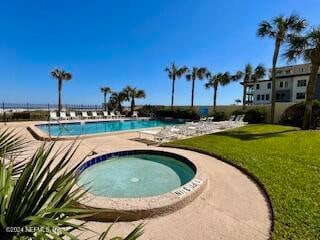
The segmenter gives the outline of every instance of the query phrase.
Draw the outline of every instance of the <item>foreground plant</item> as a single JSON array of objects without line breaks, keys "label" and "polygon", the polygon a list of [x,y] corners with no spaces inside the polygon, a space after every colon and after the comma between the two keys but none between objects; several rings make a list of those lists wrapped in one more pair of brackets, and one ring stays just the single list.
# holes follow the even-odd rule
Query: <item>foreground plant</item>
[{"label": "foreground plant", "polygon": [[[66,167],[70,165],[70,160],[74,155],[77,148],[74,144],[66,149],[53,150],[55,145],[54,143],[40,146],[32,156],[24,161],[16,165],[14,156],[22,150],[25,144],[15,133],[6,131],[1,133],[0,129],[0,233],[1,239],[78,239],[75,232],[90,231],[86,226],[86,222],[82,221],[76,221],[95,214],[97,210],[83,209],[76,206],[76,202],[86,193],[80,188],[76,187],[77,178],[75,176],[76,170],[84,159],[70,169]],[[117,237],[112,239],[119,239],[134,240],[143,234],[142,225],[140,225],[125,238]],[[101,235],[99,239],[106,239],[109,229]]]}]

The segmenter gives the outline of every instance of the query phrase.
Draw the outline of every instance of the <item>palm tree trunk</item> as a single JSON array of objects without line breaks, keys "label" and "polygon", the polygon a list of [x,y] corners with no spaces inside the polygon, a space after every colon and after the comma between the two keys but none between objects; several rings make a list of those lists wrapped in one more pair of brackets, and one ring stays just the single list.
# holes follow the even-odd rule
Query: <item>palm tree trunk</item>
[{"label": "palm tree trunk", "polygon": [[132,115],[134,110],[135,104],[135,100],[132,96],[131,103],[131,112],[130,110],[131,114]]},{"label": "palm tree trunk", "polygon": [[277,39],[275,44],[275,48],[273,56],[272,71],[271,77],[272,79],[272,90],[271,107],[271,123],[274,124],[275,107],[276,97],[276,66],[279,53],[281,42],[281,41]]},{"label": "palm tree trunk", "polygon": [[244,88],[243,89],[243,98],[242,102],[243,104],[242,109],[245,110],[246,108],[246,101],[247,89],[247,85],[245,81],[243,83]]},{"label": "palm tree trunk", "polygon": [[62,81],[60,78],[58,81],[58,111],[60,112],[62,107],[61,104],[62,87]]},{"label": "palm tree trunk", "polygon": [[307,86],[306,95],[306,99],[304,117],[303,124],[302,128],[306,130],[311,128],[312,126],[312,107],[314,98],[316,82],[318,72],[320,64],[320,62],[318,63],[312,63],[311,71],[308,84]]},{"label": "palm tree trunk", "polygon": [[172,89],[171,104],[171,110],[173,108],[174,100],[175,85],[175,76],[173,76],[172,81]]},{"label": "palm tree trunk", "polygon": [[104,110],[106,111],[107,110],[106,97],[106,91],[104,94]]},{"label": "palm tree trunk", "polygon": [[195,83],[195,79],[192,79],[192,88],[191,103],[191,107],[195,106],[194,105],[194,91]]},{"label": "palm tree trunk", "polygon": [[213,103],[213,112],[216,113],[216,105],[217,91],[217,87],[214,87]]}]

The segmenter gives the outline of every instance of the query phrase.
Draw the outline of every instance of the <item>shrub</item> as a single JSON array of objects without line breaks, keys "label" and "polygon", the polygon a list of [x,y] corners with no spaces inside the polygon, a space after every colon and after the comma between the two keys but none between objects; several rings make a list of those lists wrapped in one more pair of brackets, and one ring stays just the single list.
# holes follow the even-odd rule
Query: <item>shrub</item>
[{"label": "shrub", "polygon": [[250,109],[245,112],[245,114],[244,121],[250,123],[256,124],[259,123],[263,123],[265,122],[266,114],[265,110],[261,108],[256,108],[254,109]]},{"label": "shrub", "polygon": [[139,116],[144,117],[149,117],[155,115],[156,112],[160,110],[162,110],[165,108],[162,106],[156,106],[148,105],[144,105],[144,106],[136,110],[137,111]]},{"label": "shrub", "polygon": [[[287,108],[284,113],[283,113],[279,122],[280,124],[293,126],[298,127],[302,127],[303,119],[304,117],[305,103],[297,103]],[[320,125],[320,101],[316,100],[313,104],[312,115],[312,121],[311,128],[313,129],[318,128],[316,127]]]},{"label": "shrub", "polygon": [[199,116],[194,110],[190,108],[186,109],[182,109],[176,108],[178,109],[163,109],[156,112],[155,113],[156,117],[162,118],[167,117],[171,117],[177,119],[184,119],[195,120],[199,120],[200,117]]},{"label": "shrub", "polygon": [[29,120],[30,118],[30,112],[14,112],[12,115],[12,119],[17,120],[21,119],[24,120]]},{"label": "shrub", "polygon": [[216,112],[214,113],[210,116],[214,117],[214,121],[222,121],[226,120],[226,116],[224,112]]}]

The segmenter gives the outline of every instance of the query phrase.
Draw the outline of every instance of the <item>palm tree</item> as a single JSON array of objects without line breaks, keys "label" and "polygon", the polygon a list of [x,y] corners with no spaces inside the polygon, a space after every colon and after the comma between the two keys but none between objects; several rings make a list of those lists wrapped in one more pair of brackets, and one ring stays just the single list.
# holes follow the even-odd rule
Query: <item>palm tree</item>
[{"label": "palm tree", "polygon": [[132,116],[135,106],[135,99],[140,98],[145,98],[146,96],[145,92],[144,90],[140,90],[134,87],[133,87],[128,86],[124,88],[122,92],[126,95],[126,100],[131,102],[130,107],[131,105],[131,109],[130,112]]},{"label": "palm tree", "polygon": [[235,99],[236,106],[237,105],[241,103],[241,100],[239,99]]},{"label": "palm tree", "polygon": [[127,97],[125,93],[121,91],[119,92],[112,92],[112,93],[109,99],[109,105],[114,109],[119,110],[117,111],[122,112],[122,102],[125,101],[126,101]]},{"label": "palm tree", "polygon": [[169,67],[165,68],[165,70],[168,74],[169,79],[173,80],[172,81],[172,89],[171,104],[171,108],[173,108],[174,102],[175,83],[175,80],[182,77],[187,71],[187,67],[184,66],[180,68],[175,65],[175,63],[172,63]]},{"label": "palm tree", "polygon": [[260,64],[253,70],[253,68],[251,64],[246,64],[244,73],[243,74],[244,77],[243,82],[243,101],[242,99],[243,106],[243,110],[245,110],[246,104],[247,86],[249,83],[256,82],[260,79],[264,77],[266,75],[266,71],[265,67],[261,64]]},{"label": "palm tree", "polygon": [[192,86],[191,103],[191,107],[195,106],[194,105],[194,94],[195,82],[197,79],[201,80],[206,76],[207,70],[206,68],[202,67],[193,67],[192,70],[188,70],[188,74],[186,74],[186,78],[188,81],[192,81]]},{"label": "palm tree", "polygon": [[104,86],[100,88],[100,89],[104,96],[104,109],[106,112],[107,108],[107,104],[106,99],[107,94],[112,92],[111,89],[111,88]]},{"label": "palm tree", "polygon": [[51,76],[54,78],[58,80],[58,111],[61,111],[61,102],[62,86],[63,80],[71,80],[72,78],[72,77],[71,73],[69,73],[63,70],[57,69],[55,69],[55,70],[51,72]]},{"label": "palm tree", "polygon": [[[84,195],[86,191],[76,185],[78,180],[76,172],[78,168],[85,160],[86,156],[74,166],[70,168],[70,162],[77,148],[74,144],[70,145],[62,154],[60,150],[53,150],[56,143],[43,144],[35,151],[33,155],[20,162],[18,160],[25,152],[28,142],[13,132],[6,130],[0,131],[0,200],[1,206],[0,213],[1,217],[0,226],[0,233],[1,239],[7,240],[18,239],[78,239],[79,231],[86,231],[90,230],[80,221],[76,222],[74,220],[80,220],[98,213],[101,209],[97,210],[80,208],[77,203]],[[142,224],[137,227],[125,239],[131,240],[136,239],[143,233]],[[98,238],[101,240],[107,238],[108,229]],[[7,230],[8,226],[22,230],[17,232]],[[35,232],[28,231],[31,227]],[[48,229],[52,231],[43,231]],[[117,239],[124,239],[119,237]]]},{"label": "palm tree", "polygon": [[213,75],[209,72],[206,73],[206,76],[208,80],[205,86],[206,89],[213,88],[213,108],[214,114],[216,111],[216,103],[218,87],[219,85],[224,86],[234,81],[235,81],[239,80],[242,76],[242,72],[240,71],[239,71],[234,75],[230,75],[230,73],[229,72],[221,73],[221,72],[215,75]]},{"label": "palm tree", "polygon": [[299,34],[292,35],[289,40],[288,47],[284,55],[290,62],[298,58],[302,57],[306,61],[311,63],[311,71],[307,87],[306,94],[306,104],[305,108],[303,125],[303,129],[310,129],[312,122],[312,104],[314,99],[316,82],[317,77],[320,65],[320,26],[314,28],[310,31],[303,35]]},{"label": "palm tree", "polygon": [[276,98],[276,68],[279,52],[282,45],[288,38],[292,34],[298,33],[302,31],[307,25],[306,20],[301,18],[298,15],[292,14],[288,17],[282,16],[275,17],[271,22],[266,21],[262,21],[259,26],[257,33],[258,37],[267,37],[271,38],[275,40],[275,47],[273,55],[271,76],[272,82],[272,87],[271,108],[271,123],[274,123],[275,104]]}]

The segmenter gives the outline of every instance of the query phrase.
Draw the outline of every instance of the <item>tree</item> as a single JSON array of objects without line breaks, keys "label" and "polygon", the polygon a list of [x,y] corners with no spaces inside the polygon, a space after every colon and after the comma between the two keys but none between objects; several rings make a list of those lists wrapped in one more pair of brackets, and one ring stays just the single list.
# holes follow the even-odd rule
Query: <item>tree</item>
[{"label": "tree", "polygon": [[121,92],[112,92],[112,93],[109,99],[109,106],[113,109],[115,109],[121,112],[122,112],[122,102],[126,100],[127,98],[126,94],[124,92],[120,91]]},{"label": "tree", "polygon": [[194,67],[190,70],[188,70],[188,74],[186,74],[186,78],[188,81],[192,81],[192,86],[191,103],[191,107],[195,106],[194,105],[194,94],[195,82],[197,79],[201,80],[206,76],[207,70],[206,68],[202,67]]},{"label": "tree", "polygon": [[67,80],[67,81],[72,79],[72,77],[71,73],[69,73],[63,70],[57,69],[55,69],[55,70],[51,72],[51,76],[56,79],[58,80],[58,111],[61,111],[62,106],[61,104],[62,86],[63,80]]},{"label": "tree", "polygon": [[218,87],[219,85],[224,86],[230,83],[230,82],[239,80],[242,76],[242,74],[240,71],[235,74],[236,75],[230,75],[230,73],[229,72],[221,73],[221,72],[214,75],[213,75],[209,72],[207,72],[206,76],[208,81],[207,82],[205,85],[205,87],[206,89],[213,88],[213,111],[216,112],[216,103]]},{"label": "tree", "polygon": [[[25,239],[77,239],[82,231],[92,231],[86,227],[82,221],[76,221],[96,214],[104,210],[87,209],[81,208],[77,202],[82,198],[87,191],[82,188],[77,186],[77,169],[83,162],[87,156],[80,160],[78,164],[74,165],[70,168],[71,160],[77,148],[74,143],[67,148],[61,153],[61,149],[55,150],[55,143],[43,144],[34,152],[32,156],[25,158],[25,151],[29,143],[12,131],[6,130],[0,130],[0,199],[1,206],[0,213],[1,218],[0,225],[0,235],[2,240]],[[143,232],[141,224],[124,239],[127,239],[137,239]],[[99,238],[100,240],[107,239],[107,234],[110,227]],[[8,227],[18,229],[18,231],[7,231]],[[25,161],[18,160],[22,157]],[[123,239],[120,237],[114,239]]]},{"label": "tree", "polygon": [[236,106],[237,105],[241,103],[241,100],[239,99],[235,99]]},{"label": "tree", "polygon": [[145,92],[144,90],[140,90],[134,87],[128,86],[124,88],[122,92],[125,94],[126,98],[126,100],[131,102],[130,105],[130,112],[132,116],[135,106],[135,99],[140,98],[145,98],[146,96]]},{"label": "tree", "polygon": [[100,88],[100,89],[104,96],[104,109],[106,112],[107,108],[107,104],[106,99],[107,94],[112,92],[111,89],[111,88],[104,86]]},{"label": "tree", "polygon": [[311,62],[311,71],[307,87],[306,94],[306,103],[304,115],[303,125],[303,129],[310,129],[311,125],[312,115],[312,106],[314,98],[315,93],[316,81],[320,65],[320,26],[319,26],[312,29],[304,35],[298,34],[291,35],[288,41],[288,46],[284,55],[289,61],[297,60],[295,59],[299,58],[303,58],[306,62]]},{"label": "tree", "polygon": [[276,96],[276,68],[279,52],[282,45],[288,38],[290,35],[298,33],[302,31],[307,25],[306,20],[301,18],[298,15],[292,14],[290,16],[286,17],[282,15],[278,16],[271,20],[271,22],[266,21],[262,21],[259,26],[257,33],[258,37],[267,37],[271,38],[275,40],[275,46],[273,55],[271,76],[272,84],[271,110],[271,123],[274,123],[275,106]]},{"label": "tree", "polygon": [[172,81],[172,89],[171,104],[171,108],[173,108],[174,102],[175,84],[175,80],[182,77],[187,71],[187,67],[184,66],[180,68],[175,65],[175,63],[172,63],[169,67],[165,68],[165,70],[168,74],[169,79],[173,80]]},{"label": "tree", "polygon": [[262,78],[266,75],[266,71],[265,67],[261,64],[259,64],[253,71],[253,68],[251,64],[246,64],[244,73],[242,73],[244,79],[243,80],[243,98],[242,102],[243,104],[243,110],[245,110],[246,104],[247,87],[249,83],[256,82],[260,79]]}]

